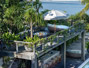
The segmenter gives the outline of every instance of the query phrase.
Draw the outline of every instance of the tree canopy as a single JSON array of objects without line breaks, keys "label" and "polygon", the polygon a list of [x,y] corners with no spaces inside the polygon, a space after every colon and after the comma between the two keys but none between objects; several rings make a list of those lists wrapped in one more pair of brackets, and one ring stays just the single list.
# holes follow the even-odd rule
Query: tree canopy
[{"label": "tree canopy", "polygon": [[[19,27],[22,28],[20,27],[21,23],[22,19],[21,20],[23,8],[21,7],[23,6],[22,3],[19,3],[22,1],[18,0],[0,0],[0,8],[1,6],[0,11],[0,32],[7,32],[8,30],[9,29],[13,31],[14,32],[16,32],[17,29],[17,33],[18,31],[17,27],[18,29]],[[20,24],[20,25],[19,26],[19,24]],[[12,27],[13,27],[13,28],[12,29]]]}]

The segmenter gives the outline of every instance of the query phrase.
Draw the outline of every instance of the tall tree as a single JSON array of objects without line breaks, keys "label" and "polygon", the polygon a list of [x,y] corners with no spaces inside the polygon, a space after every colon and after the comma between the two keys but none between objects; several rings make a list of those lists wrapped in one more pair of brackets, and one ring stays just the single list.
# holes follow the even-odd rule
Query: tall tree
[{"label": "tall tree", "polygon": [[35,0],[33,4],[37,12],[39,13],[39,9],[42,8],[43,8],[42,3],[38,0],[36,0],[36,2]]},{"label": "tall tree", "polygon": [[[28,5],[25,5],[25,8],[26,8],[25,15],[24,15],[27,22],[30,24],[30,30],[31,30],[31,38],[33,37],[33,25],[37,25],[38,26],[38,25],[42,25],[42,21],[43,21],[43,15],[41,13],[39,13],[39,10],[42,6],[41,2],[39,0],[36,0],[34,3],[33,0],[30,1],[28,1],[29,4]],[[29,2],[30,2],[30,3]],[[43,23],[44,24],[44,23]]]},{"label": "tall tree", "polygon": [[[42,13],[39,13],[39,11],[42,7],[43,9],[42,2],[41,4],[40,0],[35,0],[33,3],[33,5],[36,10],[38,17],[37,15],[38,21],[37,19],[37,24],[43,24],[42,22],[44,20],[42,19],[43,17]],[[39,26],[40,25],[38,25],[38,26]]]},{"label": "tall tree", "polygon": [[30,8],[25,11],[24,17],[26,20],[30,25],[31,37],[32,39],[33,37],[33,26],[37,21],[37,14],[35,9],[34,8]]}]

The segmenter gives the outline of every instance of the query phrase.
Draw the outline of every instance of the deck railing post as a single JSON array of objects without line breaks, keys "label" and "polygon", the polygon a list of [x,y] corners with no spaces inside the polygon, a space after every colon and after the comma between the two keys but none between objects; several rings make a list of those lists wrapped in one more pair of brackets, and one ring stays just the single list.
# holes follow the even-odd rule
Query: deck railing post
[{"label": "deck railing post", "polygon": [[31,68],[38,68],[38,61],[36,53],[34,58],[35,59],[33,59],[31,64]]},{"label": "deck railing post", "polygon": [[66,37],[64,35],[64,68],[66,68]]},{"label": "deck railing post", "polygon": [[86,31],[82,32],[81,37],[81,58],[84,62],[85,58],[85,32]]},{"label": "deck railing post", "polygon": [[35,68],[38,68],[38,63],[36,51],[36,43],[33,48],[34,56],[35,56],[33,61],[34,61]]},{"label": "deck railing post", "polygon": [[18,44],[16,42],[16,51],[18,54]]},{"label": "deck railing post", "polygon": [[43,39],[41,43],[42,49],[43,52],[44,48]]}]

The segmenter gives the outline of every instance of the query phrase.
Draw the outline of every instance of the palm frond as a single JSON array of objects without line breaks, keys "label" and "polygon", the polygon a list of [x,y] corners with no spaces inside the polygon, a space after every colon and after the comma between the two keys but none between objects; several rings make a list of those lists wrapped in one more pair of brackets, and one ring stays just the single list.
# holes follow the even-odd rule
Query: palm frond
[{"label": "palm frond", "polygon": [[83,10],[82,8],[82,12],[81,10],[80,15],[83,15],[89,8],[89,4],[88,2]]},{"label": "palm frond", "polygon": [[89,3],[89,0],[81,0],[82,4],[84,4],[84,5],[88,3]]}]

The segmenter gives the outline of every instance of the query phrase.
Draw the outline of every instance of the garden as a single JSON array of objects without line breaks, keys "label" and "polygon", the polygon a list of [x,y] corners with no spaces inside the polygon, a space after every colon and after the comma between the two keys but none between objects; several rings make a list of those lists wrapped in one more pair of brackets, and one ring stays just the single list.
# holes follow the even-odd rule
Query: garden
[{"label": "garden", "polygon": [[[37,53],[39,57],[40,56],[39,54],[43,51],[45,51],[50,48],[59,43],[60,41],[61,43],[64,39],[64,37],[68,38],[68,37],[73,35],[78,32],[82,30],[84,26],[81,25],[84,24],[86,25],[86,30],[88,33],[89,29],[89,15],[88,15],[84,13],[81,17],[79,13],[78,14],[69,16],[69,18],[65,20],[64,19],[58,20],[45,21],[43,18],[43,15],[48,11],[50,10],[45,10],[41,12],[40,13],[40,9],[43,8],[42,5],[42,3],[38,0],[34,1],[36,2],[27,1],[15,0],[16,1],[10,0],[0,0],[0,34],[1,46],[1,50],[12,51],[16,51],[16,45],[18,45],[21,50],[20,51],[24,50],[23,49],[23,46],[20,45],[24,45],[25,50],[27,51],[31,51],[31,52],[35,50],[37,50],[36,53]],[[55,31],[50,31],[47,29],[47,25],[48,23],[53,24],[60,25],[64,25],[69,26],[68,30],[60,30],[59,32]],[[67,41],[67,45],[71,45],[70,44],[78,39],[78,36],[76,36],[76,37]],[[10,59],[8,58],[6,62]],[[89,48],[88,45],[87,48]],[[80,23],[81,22],[83,23]],[[78,25],[80,26],[77,26]]]},{"label": "garden", "polygon": [[[6,0],[5,1],[1,1],[0,4],[0,8],[1,6],[0,11],[0,38],[3,43],[2,46],[3,44],[2,48],[6,50],[15,50],[14,48],[16,47],[15,44],[16,43],[19,45],[21,45],[16,42],[15,43],[13,42],[15,41],[19,41],[20,43],[24,42],[24,45],[30,45],[27,47],[34,48],[34,46],[32,46],[39,42],[39,44],[37,44],[38,48],[40,45],[40,42],[38,41],[45,42],[49,42],[45,40],[47,40],[47,39],[51,41],[51,45],[56,37],[56,35],[62,35],[63,33],[63,31],[57,32],[58,31],[54,31],[52,32],[47,29],[48,22],[50,24],[61,25],[65,25],[70,27],[75,24],[80,22],[84,22],[84,24],[87,24],[86,27],[87,32],[89,29],[88,30],[89,19],[88,21],[89,16],[87,14],[83,13],[81,17],[79,12],[78,14],[69,16],[69,18],[68,19],[54,20],[46,21],[43,19],[43,15],[50,10],[45,10],[41,12],[39,12],[39,11],[42,7],[43,9],[42,4],[39,0],[36,0],[36,1],[32,3],[31,1],[22,1],[18,0],[14,1]],[[68,32],[70,32],[72,31],[72,33],[74,29],[69,28],[72,30]],[[29,42],[30,43],[25,43],[25,42]],[[67,32],[69,31],[65,31],[67,30],[64,31]],[[78,29],[77,26],[76,28]]]}]

